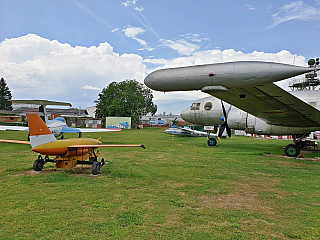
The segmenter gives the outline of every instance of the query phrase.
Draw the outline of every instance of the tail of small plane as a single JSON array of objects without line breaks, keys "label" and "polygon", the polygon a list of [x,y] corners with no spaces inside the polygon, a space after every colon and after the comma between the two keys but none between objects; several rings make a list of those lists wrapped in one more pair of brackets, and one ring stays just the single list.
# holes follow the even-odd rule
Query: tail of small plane
[{"label": "tail of small plane", "polygon": [[35,114],[27,114],[28,125],[29,129],[30,137],[30,141],[32,148],[33,148],[46,143],[52,142],[57,140],[44,122],[39,115]]}]

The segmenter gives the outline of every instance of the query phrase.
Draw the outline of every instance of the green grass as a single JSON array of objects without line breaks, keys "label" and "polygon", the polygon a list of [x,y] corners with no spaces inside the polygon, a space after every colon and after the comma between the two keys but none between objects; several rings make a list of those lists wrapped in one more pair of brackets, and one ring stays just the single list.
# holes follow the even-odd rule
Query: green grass
[{"label": "green grass", "polygon": [[[109,163],[102,168],[99,176],[90,175],[91,169],[86,167],[69,170],[56,169],[52,163],[46,164],[42,173],[36,173],[31,169],[37,154],[32,152],[29,145],[0,143],[0,239],[233,239],[320,239],[320,162],[309,161],[301,159],[288,159],[265,156],[265,153],[282,155],[284,146],[291,142],[282,140],[262,140],[245,137],[237,137],[219,140],[217,147],[207,147],[205,138],[190,138],[174,137],[164,134],[164,129],[145,129],[141,130],[127,130],[117,133],[103,133],[103,144],[144,144],[147,149],[135,148],[100,148],[101,156]],[[26,140],[28,134],[23,132],[0,131],[0,139],[11,139]],[[320,152],[305,153],[305,157],[320,157]],[[98,138],[101,134],[92,133],[84,136]],[[73,137],[72,133],[66,137]]]}]

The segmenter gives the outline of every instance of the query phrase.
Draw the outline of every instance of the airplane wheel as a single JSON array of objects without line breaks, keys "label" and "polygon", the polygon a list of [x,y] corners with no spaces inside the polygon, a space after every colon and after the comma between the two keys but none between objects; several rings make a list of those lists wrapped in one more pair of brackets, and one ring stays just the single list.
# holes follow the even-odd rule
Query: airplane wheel
[{"label": "airplane wheel", "polygon": [[98,175],[100,171],[100,166],[101,166],[100,162],[94,162],[92,166],[92,174],[94,175]]},{"label": "airplane wheel", "polygon": [[39,159],[38,159],[34,162],[33,167],[33,169],[36,171],[41,171],[42,170],[44,165],[44,161]]},{"label": "airplane wheel", "polygon": [[294,144],[290,144],[286,146],[284,151],[286,156],[291,157],[296,157],[300,154],[300,150],[299,147]]},{"label": "airplane wheel", "polygon": [[208,146],[216,146],[217,144],[217,140],[214,138],[209,138],[207,142],[208,144]]}]

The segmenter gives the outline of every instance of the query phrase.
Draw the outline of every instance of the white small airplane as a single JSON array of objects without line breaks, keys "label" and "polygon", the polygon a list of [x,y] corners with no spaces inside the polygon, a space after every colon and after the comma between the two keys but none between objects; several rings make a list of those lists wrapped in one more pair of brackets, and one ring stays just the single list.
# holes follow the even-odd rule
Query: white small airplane
[{"label": "white small airplane", "polygon": [[216,134],[209,133],[201,131],[191,129],[191,128],[187,126],[181,127],[173,126],[165,130],[165,133],[172,135],[180,136],[195,137],[216,137]]},{"label": "white small airplane", "polygon": [[[47,105],[66,106],[72,107],[71,103],[53,101],[43,100],[12,100],[13,105],[14,104],[29,104],[40,105],[39,109],[40,115],[43,120],[46,124],[55,137],[62,135],[61,137],[63,140],[63,133],[78,133],[80,138],[82,132],[109,132],[120,131],[122,130],[117,128],[113,129],[109,129],[85,128],[75,128],[69,127],[66,123],[64,118],[60,117],[58,117],[52,120],[48,120],[48,118],[46,108]],[[29,127],[17,126],[10,126],[0,125],[0,130],[10,130],[25,131],[29,131]]]}]

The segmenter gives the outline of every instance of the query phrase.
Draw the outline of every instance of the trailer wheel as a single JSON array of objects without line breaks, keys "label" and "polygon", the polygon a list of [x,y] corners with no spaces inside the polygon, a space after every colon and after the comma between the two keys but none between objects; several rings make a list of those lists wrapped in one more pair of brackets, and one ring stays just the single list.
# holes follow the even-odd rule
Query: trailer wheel
[{"label": "trailer wheel", "polygon": [[40,159],[39,159],[35,160],[35,161],[33,165],[33,169],[36,171],[41,171],[42,170],[44,165],[44,161]]},{"label": "trailer wheel", "polygon": [[98,175],[100,171],[100,166],[101,166],[100,162],[94,162],[92,166],[92,174],[94,175]]}]

